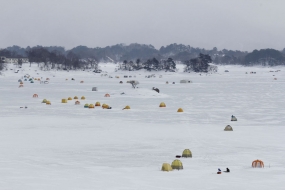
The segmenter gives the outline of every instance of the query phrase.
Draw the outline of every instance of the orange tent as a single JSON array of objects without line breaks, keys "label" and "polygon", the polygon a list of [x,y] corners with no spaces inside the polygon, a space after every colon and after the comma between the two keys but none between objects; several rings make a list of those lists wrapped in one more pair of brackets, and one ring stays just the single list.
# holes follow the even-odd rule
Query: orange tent
[{"label": "orange tent", "polygon": [[110,94],[105,94],[104,98],[105,97],[110,97]]},{"label": "orange tent", "polygon": [[252,167],[257,168],[263,168],[264,166],[264,165],[263,161],[259,160],[254,160],[252,163]]},{"label": "orange tent", "polygon": [[35,94],[34,93],[33,98],[38,98],[38,96],[39,95]]}]

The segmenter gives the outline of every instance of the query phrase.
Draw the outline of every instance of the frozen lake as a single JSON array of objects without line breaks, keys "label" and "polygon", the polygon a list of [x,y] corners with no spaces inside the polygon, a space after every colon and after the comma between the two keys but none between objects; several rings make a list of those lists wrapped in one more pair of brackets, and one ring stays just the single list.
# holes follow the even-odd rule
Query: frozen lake
[{"label": "frozen lake", "polygon": [[[114,78],[84,71],[39,71],[36,65],[29,67],[25,65],[17,74],[12,70],[4,71],[4,76],[0,76],[0,190],[87,190],[91,189],[114,190],[168,190],[204,189],[235,190],[248,189],[252,190],[285,189],[285,140],[284,136],[285,132],[285,74],[284,67],[274,68],[230,66],[219,66],[219,72],[211,75],[188,73],[183,73],[181,64],[178,73],[157,72],[155,78],[145,78],[146,75],[153,74],[145,71],[133,72],[114,72],[115,66],[111,64],[102,64],[101,68]],[[191,149],[194,158],[180,158],[185,169],[178,171],[162,172],[161,167],[164,162],[171,163],[177,155],[181,155],[184,149]],[[39,78],[50,78],[49,84],[31,83],[24,81],[24,87],[20,89],[18,80],[26,74]],[[88,109],[83,107],[85,103],[92,104],[98,101],[110,105],[113,109],[103,109],[99,107]],[[131,79],[123,78],[124,75],[135,76],[140,83],[137,89],[133,89],[126,81]],[[86,96],[86,100],[79,100],[82,105],[74,105],[75,100],[71,100],[66,104],[61,103],[62,98]],[[251,167],[252,160],[261,159],[265,165],[263,169]],[[218,168],[224,170],[228,167],[232,172],[228,174],[216,175]],[[194,82],[189,84],[179,84],[183,78]],[[51,100],[51,105],[41,104],[42,99]],[[232,125],[233,131],[224,131],[225,125]],[[239,121],[231,122],[231,115],[235,115]],[[160,102],[165,102],[167,108],[159,108]],[[150,89],[154,87],[159,88],[160,94]],[[127,105],[131,106],[131,110],[121,110]],[[99,91],[91,92],[92,87],[97,87]],[[178,108],[182,108],[185,112],[177,113]],[[33,94],[38,94],[39,98],[32,98]],[[103,97],[108,92],[111,97]],[[280,69],[280,72],[268,72]],[[249,74],[252,70],[257,74]]]}]

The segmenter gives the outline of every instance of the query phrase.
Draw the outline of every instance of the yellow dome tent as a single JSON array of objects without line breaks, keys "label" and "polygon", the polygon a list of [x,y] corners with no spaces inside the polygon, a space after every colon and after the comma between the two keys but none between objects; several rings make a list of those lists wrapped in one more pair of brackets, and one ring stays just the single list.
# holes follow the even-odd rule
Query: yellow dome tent
[{"label": "yellow dome tent", "polygon": [[68,100],[72,100],[72,98],[70,97],[68,97]]},{"label": "yellow dome tent", "polygon": [[169,163],[163,163],[162,166],[161,170],[164,171],[172,171],[172,168]]},{"label": "yellow dome tent", "polygon": [[171,165],[172,169],[177,169],[178,170],[183,169],[183,166],[181,161],[177,159],[173,161]]},{"label": "yellow dome tent", "polygon": [[126,105],[124,109],[130,109],[130,106],[127,105],[127,107]]},{"label": "yellow dome tent", "polygon": [[50,101],[46,101],[46,105],[51,105],[51,102]]},{"label": "yellow dome tent", "polygon": [[182,158],[183,157],[189,158],[188,157],[192,158],[192,153],[189,149],[185,149],[182,154]]},{"label": "yellow dome tent", "polygon": [[42,102],[42,103],[46,103],[47,101],[45,98]]},{"label": "yellow dome tent", "polygon": [[72,99],[78,99],[78,97],[76,96]]},{"label": "yellow dome tent", "polygon": [[95,105],[96,106],[101,106],[100,102],[96,102]]},{"label": "yellow dome tent", "polygon": [[104,105],[103,103],[102,108],[105,109],[109,108],[109,105],[105,104]]},{"label": "yellow dome tent", "polygon": [[159,106],[160,107],[166,107],[166,104],[163,102],[161,102]]},{"label": "yellow dome tent", "polygon": [[62,99],[62,103],[67,103],[67,99]]},{"label": "yellow dome tent", "polygon": [[90,110],[91,108],[95,108],[93,104],[90,104],[89,106]]},{"label": "yellow dome tent", "polygon": [[179,112],[184,112],[182,108],[180,108],[176,111]]},{"label": "yellow dome tent", "polygon": [[82,95],[81,100],[85,100],[85,97],[83,96]]}]

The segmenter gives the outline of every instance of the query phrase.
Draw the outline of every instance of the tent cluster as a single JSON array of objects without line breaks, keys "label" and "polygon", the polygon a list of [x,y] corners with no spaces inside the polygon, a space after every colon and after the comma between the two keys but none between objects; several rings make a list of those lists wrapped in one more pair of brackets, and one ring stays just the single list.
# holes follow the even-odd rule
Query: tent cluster
[{"label": "tent cluster", "polygon": [[51,79],[47,78],[46,78],[45,82],[44,80],[43,82],[41,78],[31,77],[31,76],[27,74],[23,76],[22,79],[20,79],[18,80],[19,84],[19,88],[24,87],[24,80],[25,82],[34,83],[34,81],[38,81],[42,84],[46,84],[50,83],[47,81]]},{"label": "tent cluster", "polygon": [[[167,105],[163,102],[162,101],[159,105],[160,108],[165,108],[166,106]],[[183,112],[185,111],[181,108],[180,108],[176,111],[179,112]]]},{"label": "tent cluster", "polygon": [[[164,171],[172,171],[174,169],[179,170],[183,169],[183,165],[181,161],[177,159],[176,159],[172,162],[171,166],[169,163],[163,163],[162,166],[161,170]],[[182,154],[182,157],[187,158],[192,158],[192,153],[189,149],[185,149]],[[181,157],[180,155],[179,157]]]},{"label": "tent cluster", "polygon": [[45,99],[43,99],[42,103],[45,103],[47,105],[51,105],[51,102],[49,100]]},{"label": "tent cluster", "polygon": [[[63,98],[65,99],[62,99],[61,103],[69,103],[67,102],[71,100],[75,99],[73,100],[77,100],[80,99],[76,96],[73,97],[75,98],[69,97],[67,99]],[[77,101],[75,103],[75,105],[79,105],[80,103],[81,102]],[[83,96],[82,95],[81,100],[85,100],[85,96]]]},{"label": "tent cluster", "polygon": [[[96,107],[101,107],[101,103],[99,102],[94,103],[96,104],[90,104],[86,103],[84,106],[84,108],[88,108],[93,109]],[[111,107],[110,106],[106,104],[102,104],[102,108],[105,109],[111,109]]]}]

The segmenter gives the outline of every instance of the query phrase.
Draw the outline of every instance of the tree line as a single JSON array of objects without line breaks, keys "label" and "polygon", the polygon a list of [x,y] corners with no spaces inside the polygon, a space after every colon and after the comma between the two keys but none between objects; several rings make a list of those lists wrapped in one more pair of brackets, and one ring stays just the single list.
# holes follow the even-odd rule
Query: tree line
[{"label": "tree line", "polygon": [[143,62],[139,59],[138,58],[135,62],[131,60],[131,61],[124,60],[122,63],[119,63],[118,68],[118,70],[132,71],[141,70],[143,69],[149,71],[162,71],[162,70],[166,72],[175,72],[176,70],[176,65],[175,61],[171,58],[169,58],[165,60],[158,60],[155,58],[150,58],[152,59],[147,59],[147,60]]},{"label": "tree line", "polygon": [[[0,50],[0,56],[17,58],[28,57],[31,61],[42,65],[43,69],[53,69],[53,68],[70,70],[71,69],[76,69],[93,68],[98,71],[98,62],[104,62],[124,63],[120,68],[121,69],[138,70],[136,69],[157,70],[166,70],[170,71],[175,69],[168,59],[169,57],[175,62],[181,62],[189,65],[189,61],[198,58],[201,54],[210,56],[213,64],[234,65],[242,65],[246,66],[259,65],[270,66],[281,65],[285,65],[285,47],[282,51],[271,49],[254,50],[254,52],[226,50],[228,49],[218,50],[215,46],[213,49],[209,50],[193,47],[181,44],[171,44],[167,46],[163,46],[159,49],[155,49],[152,45],[138,44],[132,44],[128,45],[120,44],[112,46],[108,46],[104,48],[89,48],[85,46],[78,46],[69,50],[65,50],[65,48],[60,46],[51,46],[47,47],[39,46],[22,48],[18,46],[7,47],[7,48]],[[3,63],[0,62],[0,68],[3,68]],[[136,63],[137,59],[140,59],[140,64]],[[190,70],[188,66],[186,70]]]}]

